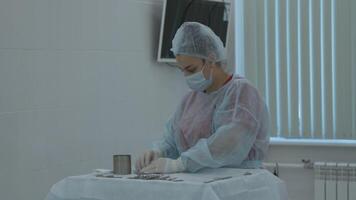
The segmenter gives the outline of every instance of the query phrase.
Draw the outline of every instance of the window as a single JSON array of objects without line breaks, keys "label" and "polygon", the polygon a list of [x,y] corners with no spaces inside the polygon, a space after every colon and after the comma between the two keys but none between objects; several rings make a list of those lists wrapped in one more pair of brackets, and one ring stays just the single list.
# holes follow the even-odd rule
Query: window
[{"label": "window", "polygon": [[271,114],[272,136],[289,138],[312,139],[343,139],[352,140],[356,139],[356,34],[355,15],[356,3],[352,0],[341,1],[330,0],[237,0],[235,17],[237,71],[245,76],[255,84],[264,96]]}]

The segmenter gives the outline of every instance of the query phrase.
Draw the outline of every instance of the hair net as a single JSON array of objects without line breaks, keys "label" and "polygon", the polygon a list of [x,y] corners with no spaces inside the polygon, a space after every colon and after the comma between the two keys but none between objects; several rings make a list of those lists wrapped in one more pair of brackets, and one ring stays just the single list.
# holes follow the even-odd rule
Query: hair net
[{"label": "hair net", "polygon": [[183,55],[196,57],[206,59],[215,62],[226,61],[226,54],[224,46],[220,38],[208,27],[200,23],[196,22],[184,22],[177,31],[173,39],[171,51],[176,55]]}]

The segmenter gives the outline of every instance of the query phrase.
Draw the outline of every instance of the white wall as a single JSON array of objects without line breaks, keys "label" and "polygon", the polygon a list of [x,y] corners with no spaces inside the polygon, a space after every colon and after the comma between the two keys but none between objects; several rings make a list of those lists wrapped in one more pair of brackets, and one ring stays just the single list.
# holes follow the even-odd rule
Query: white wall
[{"label": "white wall", "polygon": [[13,200],[36,200],[43,199],[52,184],[69,175],[84,174],[96,168],[111,168],[111,156],[116,153],[129,153],[135,156],[150,146],[151,142],[159,137],[166,119],[175,108],[186,88],[180,72],[167,65],[159,64],[155,61],[157,48],[162,6],[162,0],[141,1],[127,0],[2,0],[0,4],[0,162],[0,199]]}]

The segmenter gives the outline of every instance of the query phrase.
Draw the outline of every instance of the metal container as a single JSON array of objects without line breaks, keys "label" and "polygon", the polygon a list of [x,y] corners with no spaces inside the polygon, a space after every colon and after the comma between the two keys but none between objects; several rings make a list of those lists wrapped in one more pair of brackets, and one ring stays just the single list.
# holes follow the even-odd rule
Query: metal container
[{"label": "metal container", "polygon": [[131,156],[129,155],[113,155],[113,173],[115,174],[124,175],[131,174]]}]

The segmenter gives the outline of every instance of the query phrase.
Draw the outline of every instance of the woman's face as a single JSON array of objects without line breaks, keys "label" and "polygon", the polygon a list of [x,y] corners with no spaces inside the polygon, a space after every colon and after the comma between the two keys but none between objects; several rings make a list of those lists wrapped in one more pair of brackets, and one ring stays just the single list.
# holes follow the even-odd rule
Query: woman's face
[{"label": "woman's face", "polygon": [[[205,65],[207,65],[207,62],[205,62],[200,58],[193,57],[189,56],[181,55],[177,55],[176,58],[177,64],[178,62],[178,67],[184,74],[184,76],[188,76],[201,71],[204,68],[203,73],[206,79],[207,78],[209,77],[210,70],[206,70],[209,68]],[[205,66],[205,68],[203,67]]]}]

